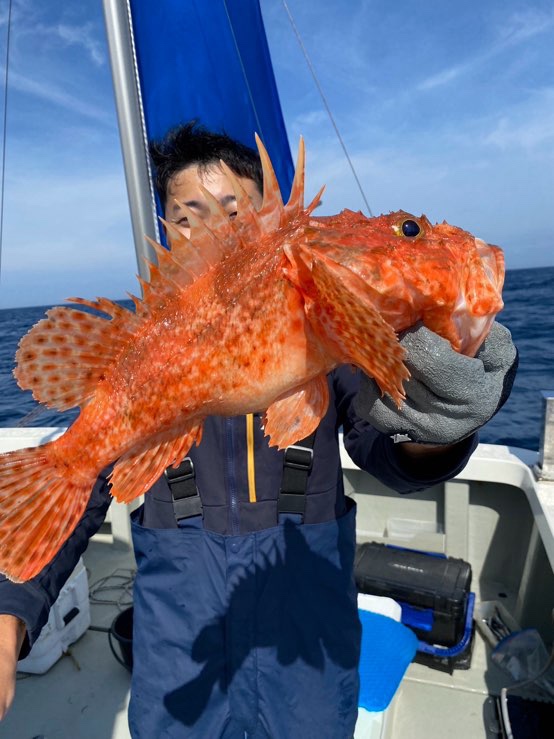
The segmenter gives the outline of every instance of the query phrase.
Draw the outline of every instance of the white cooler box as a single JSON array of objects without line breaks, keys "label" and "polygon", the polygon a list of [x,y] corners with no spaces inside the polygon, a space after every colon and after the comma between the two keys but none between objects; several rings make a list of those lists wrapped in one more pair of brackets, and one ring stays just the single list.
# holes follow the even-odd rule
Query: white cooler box
[{"label": "white cooler box", "polygon": [[65,652],[69,645],[73,643],[83,635],[90,625],[90,618],[89,595],[87,573],[81,558],[75,569],[61,591],[58,598],[51,608],[48,621],[27,657],[19,661],[17,671],[36,674],[44,674]]}]

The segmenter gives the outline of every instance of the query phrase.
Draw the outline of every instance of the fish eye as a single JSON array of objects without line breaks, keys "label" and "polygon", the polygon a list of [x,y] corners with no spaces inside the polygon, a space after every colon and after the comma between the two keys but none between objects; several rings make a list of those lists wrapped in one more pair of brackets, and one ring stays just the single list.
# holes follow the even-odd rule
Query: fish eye
[{"label": "fish eye", "polygon": [[410,238],[415,238],[421,233],[421,229],[419,224],[415,220],[411,219],[407,219],[401,223],[401,230],[403,235]]}]

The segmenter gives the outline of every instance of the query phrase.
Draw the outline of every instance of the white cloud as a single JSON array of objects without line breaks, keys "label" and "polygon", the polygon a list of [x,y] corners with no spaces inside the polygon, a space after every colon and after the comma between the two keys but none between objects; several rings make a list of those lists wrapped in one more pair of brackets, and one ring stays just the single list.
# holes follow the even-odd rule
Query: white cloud
[{"label": "white cloud", "polygon": [[[7,194],[5,220],[3,266],[7,272],[20,272],[30,266],[34,269],[43,269],[46,281],[49,275],[65,271],[70,273],[81,272],[88,275],[91,270],[111,270],[114,262],[119,265],[123,262],[134,260],[128,204],[122,171],[89,172],[76,175],[56,175],[48,171],[40,173],[34,170],[32,174],[9,179],[6,184]],[[96,289],[101,290],[102,283],[100,278]]]},{"label": "white cloud", "polygon": [[72,95],[62,88],[50,82],[39,80],[11,70],[9,76],[10,88],[23,92],[43,101],[59,106],[76,114],[106,125],[113,127],[115,119],[111,108],[109,110],[87,103],[85,99]]},{"label": "white cloud", "polygon": [[443,156],[448,156],[448,152],[458,152],[465,160],[479,162],[484,166],[500,152],[506,158],[519,158],[522,152],[545,163],[554,157],[554,86],[522,92],[521,96],[505,102],[503,107],[489,110],[484,114],[466,117],[461,126],[458,121],[449,120],[427,132],[420,133],[417,140]]},{"label": "white cloud", "polygon": [[496,127],[484,141],[505,150],[511,147],[520,147],[528,149],[534,149],[548,143],[549,139],[554,141],[554,121],[550,120],[515,122],[507,117],[502,117],[499,121]]},{"label": "white cloud", "polygon": [[489,144],[503,150],[514,149],[539,150],[539,156],[543,157],[549,153],[554,154],[554,87],[537,92],[525,105],[506,111],[498,119],[494,128],[484,139],[484,143]]},{"label": "white cloud", "polygon": [[485,50],[462,63],[450,67],[430,76],[423,80],[417,85],[417,89],[422,91],[432,89],[449,83],[479,68],[506,50],[529,40],[540,34],[550,31],[554,25],[554,11],[542,12],[535,9],[530,9],[523,12],[516,12],[507,17],[496,30],[496,35]]},{"label": "white cloud", "polygon": [[488,58],[489,54],[484,54],[467,63],[451,67],[429,77],[425,79],[417,85],[416,89],[421,91],[430,90],[449,83],[466,73]]},{"label": "white cloud", "polygon": [[[87,51],[90,58],[96,66],[102,66],[106,61],[104,30],[99,24],[89,21],[79,24],[73,24],[57,20],[56,16],[60,17],[67,14],[68,8],[64,8],[63,3],[58,7],[50,7],[46,4],[37,3],[32,0],[13,0],[11,16],[11,31],[13,44],[12,53],[26,55],[29,51],[27,44],[30,38],[34,54],[43,39],[61,48],[68,46],[79,46]],[[0,9],[0,27],[7,24],[9,14],[8,3],[4,3]]]},{"label": "white cloud", "polygon": [[519,10],[507,16],[500,25],[498,29],[498,34],[501,44],[511,45],[527,39],[531,38],[552,28],[554,24],[554,8],[547,11],[541,11],[536,8],[529,8],[523,11]]},{"label": "white cloud", "polygon": [[327,113],[322,109],[316,110],[306,111],[295,117],[293,121],[289,123],[289,127],[293,129],[302,131],[314,127],[319,127],[323,124],[327,124],[329,120]]},{"label": "white cloud", "polygon": [[95,65],[101,66],[106,62],[105,55],[104,44],[99,41],[94,32],[94,28],[91,23],[87,23],[81,26],[72,26],[60,23],[51,31],[57,34],[61,40],[70,45],[77,45],[83,47],[89,54]]}]

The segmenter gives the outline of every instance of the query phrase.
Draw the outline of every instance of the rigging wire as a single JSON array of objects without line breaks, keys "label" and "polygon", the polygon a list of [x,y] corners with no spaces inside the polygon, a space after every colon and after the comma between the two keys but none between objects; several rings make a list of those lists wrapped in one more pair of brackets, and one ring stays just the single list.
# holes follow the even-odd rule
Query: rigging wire
[{"label": "rigging wire", "polygon": [[347,160],[369,214],[373,217],[373,213],[367,199],[364,191],[339,130],[334,118],[327,100],[320,84],[309,56],[305,47],[286,0],[282,0],[282,4],[288,16],[291,25],[317,88],[328,115]]},{"label": "rigging wire", "polygon": [[259,120],[257,107],[256,107],[250,84],[237,40],[235,32],[229,13],[226,0],[223,0],[223,4],[228,23],[229,29],[234,43],[237,56],[241,69],[244,81],[256,121],[257,131],[258,134],[263,140],[264,136],[260,120]]},{"label": "rigging wire", "polygon": [[7,114],[8,92],[9,58],[11,26],[12,0],[9,0],[7,20],[6,45],[5,71],[4,78],[4,101],[3,120],[2,159],[2,170],[0,184],[0,280],[1,278],[2,255],[3,237],[5,188],[6,143],[7,139]]}]

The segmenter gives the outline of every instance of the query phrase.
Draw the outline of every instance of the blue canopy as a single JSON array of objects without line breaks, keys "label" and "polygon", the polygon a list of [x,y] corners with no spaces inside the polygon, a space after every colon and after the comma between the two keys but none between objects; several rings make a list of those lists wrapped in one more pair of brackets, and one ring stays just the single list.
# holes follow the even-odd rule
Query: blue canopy
[{"label": "blue canopy", "polygon": [[274,165],[283,196],[288,198],[294,169],[279,100],[258,0],[130,0],[137,67],[147,136],[149,140],[159,139],[173,126],[195,119],[211,130],[223,132],[254,148],[254,131],[259,134],[267,148]]}]

